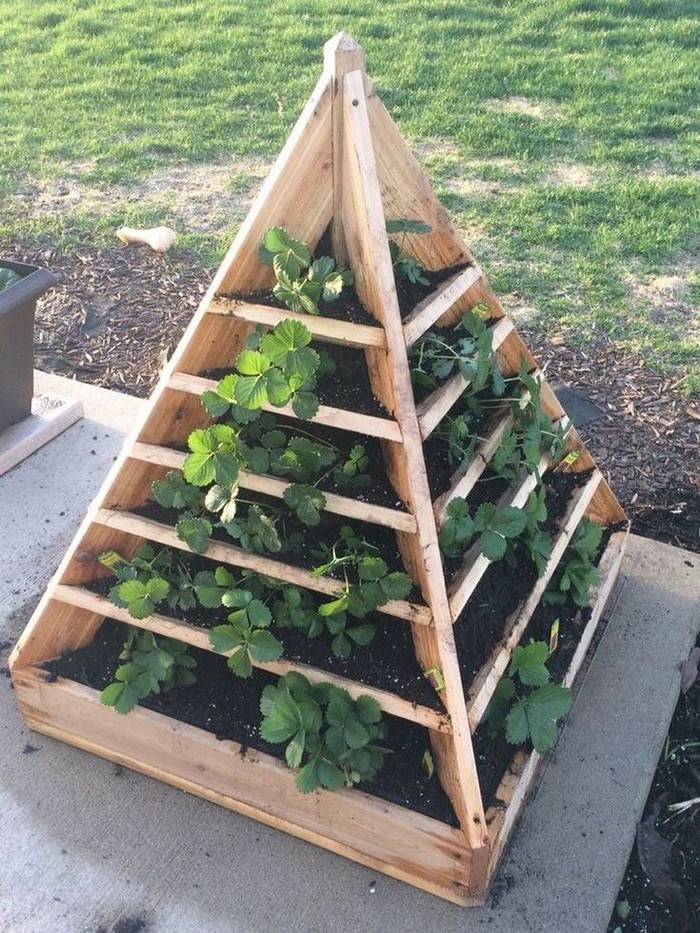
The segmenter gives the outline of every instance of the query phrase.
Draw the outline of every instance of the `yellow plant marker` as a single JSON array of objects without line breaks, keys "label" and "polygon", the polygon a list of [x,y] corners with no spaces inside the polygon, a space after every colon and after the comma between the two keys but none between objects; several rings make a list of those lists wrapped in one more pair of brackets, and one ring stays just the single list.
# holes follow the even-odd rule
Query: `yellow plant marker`
[{"label": "yellow plant marker", "polygon": [[434,667],[424,672],[424,674],[435,690],[439,692],[445,688],[445,682],[441,671],[438,667]]},{"label": "yellow plant marker", "polygon": [[579,459],[580,455],[580,450],[572,450],[563,458],[562,463],[566,465],[571,465],[575,463]]},{"label": "yellow plant marker", "polygon": [[114,550],[111,550],[101,553],[98,557],[99,562],[105,566],[113,570],[118,566],[125,563],[124,558]]},{"label": "yellow plant marker", "polygon": [[560,619],[558,618],[554,620],[550,629],[549,644],[549,655],[551,656],[557,648],[559,635]]}]

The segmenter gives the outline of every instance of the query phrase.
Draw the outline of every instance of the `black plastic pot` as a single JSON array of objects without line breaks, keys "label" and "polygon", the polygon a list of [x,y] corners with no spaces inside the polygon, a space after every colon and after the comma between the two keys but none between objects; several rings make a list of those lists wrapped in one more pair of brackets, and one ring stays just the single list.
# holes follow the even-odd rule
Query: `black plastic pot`
[{"label": "black plastic pot", "polygon": [[21,281],[0,292],[0,431],[30,416],[33,391],[33,339],[34,319],[37,299],[58,281],[51,272],[43,268],[0,258],[0,267],[9,268],[21,276]]}]

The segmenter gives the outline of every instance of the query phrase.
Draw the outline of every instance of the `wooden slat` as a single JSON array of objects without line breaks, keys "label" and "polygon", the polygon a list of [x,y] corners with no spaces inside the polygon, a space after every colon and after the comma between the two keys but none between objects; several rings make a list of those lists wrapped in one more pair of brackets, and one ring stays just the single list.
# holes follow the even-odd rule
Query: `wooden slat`
[{"label": "wooden slat", "polygon": [[472,261],[473,257],[448,214],[438,200],[426,176],[379,97],[375,93],[367,96],[369,125],[366,131],[368,139],[372,139],[376,165],[374,171],[378,180],[381,202],[388,219],[412,218],[422,220],[432,228],[428,235],[406,236],[406,251],[417,259],[420,265],[427,270],[437,270]]},{"label": "wooden slat", "polygon": [[333,255],[338,263],[348,264],[349,258],[343,219],[345,214],[343,205],[344,173],[344,160],[340,157],[344,147],[344,121],[343,117],[344,95],[344,79],[349,72],[358,71],[362,75],[365,91],[369,93],[371,85],[366,73],[364,51],[352,37],[345,33],[341,33],[324,44],[324,69],[330,76],[333,93],[332,118],[333,184],[333,207],[330,234]]},{"label": "wooden slat", "polygon": [[584,630],[569,668],[562,682],[566,686],[571,686],[582,664],[593,637],[599,620],[603,612],[617,580],[629,537],[629,524],[626,530],[613,533],[598,565],[600,580],[590,597],[590,603],[593,607],[591,616]]},{"label": "wooden slat", "polygon": [[459,904],[476,903],[468,888],[471,862],[470,853],[459,830],[359,790],[319,791],[304,795],[297,791],[291,771],[278,759],[146,709],[136,707],[129,715],[127,727],[124,718],[100,704],[99,691],[63,679],[47,684],[44,670],[31,668],[16,672],[15,683],[19,703],[31,728],[113,761],[296,836]]},{"label": "wooden slat", "polygon": [[9,659],[9,668],[13,672],[62,655],[86,646],[91,643],[103,620],[102,615],[68,606],[53,599],[53,591],[44,595],[39,607],[32,616],[32,625],[26,628],[20,641],[13,650]]},{"label": "wooden slat", "polygon": [[[354,698],[364,694],[374,697],[385,712],[398,717],[441,732],[452,732],[448,715],[444,712],[417,704],[392,693],[295,660],[282,659],[271,662],[259,662],[251,658],[252,667],[282,676],[292,670],[298,671],[314,683],[327,682],[346,690]],[[124,609],[116,606],[108,599],[81,587],[58,585],[53,595],[56,601],[142,628],[168,638],[172,638],[200,649],[214,653],[210,641],[208,629],[190,624],[161,614],[154,614],[137,621]],[[234,652],[226,652],[223,656],[229,656]],[[284,634],[283,629],[279,634],[283,640]]]},{"label": "wooden slat", "polygon": [[[327,595],[335,595],[342,588],[339,582],[328,577],[315,577],[301,568],[210,539],[205,553],[206,557],[229,565],[251,570],[276,579]],[[190,549],[171,526],[140,516],[114,510],[98,509],[94,519],[95,523],[142,539],[146,539],[190,553]],[[421,625],[431,625],[431,614],[428,607],[394,599],[376,610],[385,614]]]},{"label": "wooden slat", "polygon": [[421,438],[424,442],[462,396],[470,384],[461,374],[457,374],[436,389],[419,404],[416,408],[419,424]]},{"label": "wooden slat", "polygon": [[213,292],[218,295],[234,292],[253,292],[275,281],[272,269],[263,265],[259,257],[258,248],[267,229],[276,226],[282,227],[300,240],[314,247],[331,220],[333,207],[331,106],[332,102],[331,76],[324,72],[294,127],[225,257],[212,284]]},{"label": "wooden slat", "polygon": [[[322,405],[310,423],[326,425],[348,431],[372,436],[397,442],[402,442],[401,431],[396,421]],[[184,373],[174,373],[168,384],[168,388],[193,395],[201,395],[204,390],[215,390],[218,383],[216,381]],[[267,404],[262,409],[300,421],[291,406],[277,407]]]},{"label": "wooden slat", "polygon": [[309,331],[314,339],[345,347],[362,349],[372,346],[382,348],[386,346],[385,334],[382,328],[343,321],[321,316],[299,313],[286,309],[280,309],[236,299],[216,298],[207,309],[209,313],[233,317],[272,328],[282,321],[291,319],[302,323]]},{"label": "wooden slat", "polygon": [[[543,757],[534,750],[523,763],[522,752],[516,753],[516,759],[510,770],[521,774],[514,790],[512,778],[507,773],[497,793],[507,804],[505,810],[489,811],[488,816],[492,845],[492,851],[489,863],[489,878],[494,873],[532,786]],[[617,579],[629,532],[625,530],[612,535],[598,565],[601,577],[600,583],[591,598],[592,612],[566,674],[562,681],[564,686],[572,686],[580,670],[601,616]]]},{"label": "wooden slat", "polygon": [[[363,522],[367,522],[409,533],[416,533],[416,518],[408,513],[337,495],[332,493],[324,492],[326,500],[326,511]],[[131,455],[136,459],[160,465],[169,469],[181,470],[187,454],[160,446],[135,443]],[[239,476],[240,487],[278,498],[282,498],[290,483],[279,478],[242,471]]]},{"label": "wooden slat", "polygon": [[496,793],[498,799],[504,801],[505,807],[490,807],[487,816],[492,843],[492,850],[488,868],[489,878],[493,876],[518,817],[527,799],[543,759],[542,755],[533,751],[528,755],[525,751],[516,752]]},{"label": "wooden slat", "polygon": [[[434,500],[433,507],[438,528],[444,524],[447,506],[451,500],[457,497],[466,498],[473,487],[486,468],[498,449],[504,434],[513,422],[513,415],[506,413],[498,422],[488,435],[478,444],[473,457],[465,473],[458,471],[454,474],[449,489]],[[526,391],[521,394],[519,402],[520,407],[524,408],[530,399],[530,393]],[[538,372],[534,375],[539,379],[542,374]]]},{"label": "wooden slat", "polygon": [[447,506],[456,497],[466,498],[487,467],[500,445],[504,435],[513,422],[513,416],[509,414],[500,419],[491,432],[478,444],[467,470],[463,473],[458,471],[454,474],[449,488],[442,494],[434,500],[433,507],[437,525],[440,530],[445,522]]},{"label": "wooden slat", "polygon": [[403,327],[404,339],[408,349],[441,317],[460,299],[464,297],[475,284],[483,275],[482,271],[478,265],[472,265],[457,273],[438,287],[438,289],[418,304],[404,320]]},{"label": "wooden slat", "polygon": [[367,351],[371,380],[376,395],[399,420],[405,445],[384,445],[388,472],[395,489],[417,517],[419,536],[398,536],[404,562],[433,611],[434,630],[412,628],[417,657],[424,670],[434,667],[441,671],[445,685],[441,695],[452,720],[453,737],[431,732],[431,741],[438,774],[471,845],[473,861],[471,883],[475,892],[485,889],[489,841],[480,794],[454,641],[420,436],[386,230],[362,73],[357,71],[345,76],[342,195],[344,231],[352,268],[356,271],[356,288],[363,303],[386,328],[388,354]]},{"label": "wooden slat", "polygon": [[[478,540],[467,552],[460,568],[453,577],[448,590],[453,620],[456,620],[477,586],[491,561],[480,552]],[[514,489],[507,490],[497,504],[499,507],[508,506],[523,508],[530,494],[536,487],[538,483],[538,478],[536,474],[527,474]],[[538,474],[543,475],[549,463],[549,456],[543,456],[540,461]]]},{"label": "wooden slat", "polygon": [[553,544],[551,554],[544,571],[523,604],[506,619],[502,638],[473,680],[467,700],[468,714],[472,731],[476,729],[490,701],[494,691],[509,664],[513,650],[520,642],[532,615],[539,603],[567,548],[569,543],[593,497],[603,475],[597,469],[585,485],[575,490],[561,522],[560,530]]},{"label": "wooden slat", "polygon": [[[421,437],[424,441],[450,410],[468,387],[470,383],[461,374],[457,374],[433,392],[416,407],[420,428]],[[493,350],[498,350],[514,330],[513,322],[508,318],[503,318],[493,327]]]}]

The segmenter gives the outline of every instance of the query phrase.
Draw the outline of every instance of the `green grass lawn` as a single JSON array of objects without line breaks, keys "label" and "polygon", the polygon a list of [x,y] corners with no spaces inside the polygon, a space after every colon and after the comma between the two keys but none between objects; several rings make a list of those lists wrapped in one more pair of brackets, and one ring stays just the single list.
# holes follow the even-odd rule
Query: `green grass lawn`
[{"label": "green grass lawn", "polygon": [[[625,346],[641,349],[653,365],[677,374],[689,391],[700,392],[700,139],[697,48],[700,43],[700,12],[696,0],[526,0],[498,3],[488,0],[387,0],[383,3],[271,0],[264,7],[241,0],[162,0],[158,5],[129,0],[0,0],[0,103],[3,131],[0,135],[0,241],[49,239],[63,244],[112,242],[114,229],[122,224],[183,223],[178,211],[195,176],[206,184],[206,169],[216,170],[222,192],[245,200],[280,147],[320,72],[322,43],[341,28],[353,33],[365,48],[372,77],[402,131],[419,152],[441,198],[465,232],[506,305],[533,308],[533,324],[550,330],[556,326],[580,343],[603,331]],[[207,265],[217,263],[243,215],[215,211],[206,217],[192,216],[181,244],[196,248]],[[178,184],[161,185],[159,198],[144,196],[154,178],[166,178],[176,166]],[[75,195],[61,206],[60,193],[65,185]]]}]

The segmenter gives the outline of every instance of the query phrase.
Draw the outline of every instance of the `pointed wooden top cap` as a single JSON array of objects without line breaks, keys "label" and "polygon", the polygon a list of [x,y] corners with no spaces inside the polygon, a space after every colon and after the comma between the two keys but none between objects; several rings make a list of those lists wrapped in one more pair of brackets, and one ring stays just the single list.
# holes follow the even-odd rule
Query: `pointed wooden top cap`
[{"label": "pointed wooden top cap", "polygon": [[339,72],[345,73],[349,71],[359,69],[364,70],[365,58],[363,49],[349,33],[341,31],[326,42],[324,46],[324,61],[326,70],[337,74]]}]

